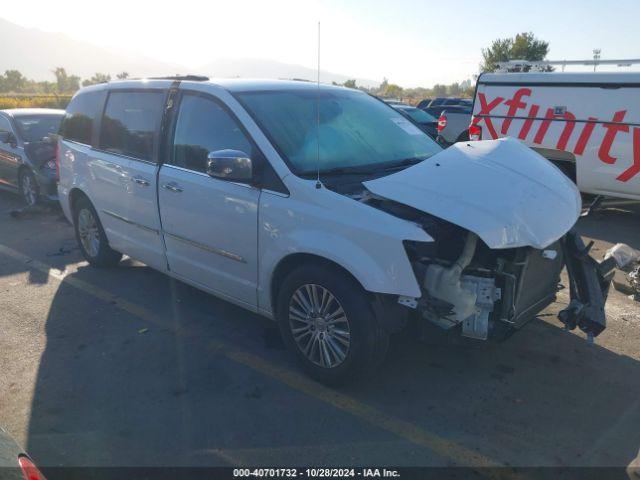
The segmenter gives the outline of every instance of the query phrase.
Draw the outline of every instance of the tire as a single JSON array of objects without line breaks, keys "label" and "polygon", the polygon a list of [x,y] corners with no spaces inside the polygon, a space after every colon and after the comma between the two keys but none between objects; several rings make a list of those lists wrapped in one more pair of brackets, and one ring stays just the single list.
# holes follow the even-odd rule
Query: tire
[{"label": "tire", "polygon": [[[297,268],[285,278],[279,291],[276,306],[276,316],[285,344],[296,356],[307,373],[320,382],[332,385],[342,384],[368,374],[383,362],[388,346],[388,335],[379,325],[373,313],[367,293],[355,281],[339,270],[325,265],[312,263]],[[323,318],[317,315],[318,309],[324,312]],[[314,316],[313,302],[314,291],[316,300]]]},{"label": "tire", "polygon": [[20,193],[27,206],[33,206],[40,202],[40,189],[34,174],[29,168],[23,168],[19,174],[18,182],[20,189]]},{"label": "tire", "polygon": [[110,248],[107,238],[98,216],[91,202],[85,197],[80,197],[75,204],[73,214],[75,235],[82,254],[87,261],[93,266],[102,268],[115,266],[122,259],[122,254]]}]

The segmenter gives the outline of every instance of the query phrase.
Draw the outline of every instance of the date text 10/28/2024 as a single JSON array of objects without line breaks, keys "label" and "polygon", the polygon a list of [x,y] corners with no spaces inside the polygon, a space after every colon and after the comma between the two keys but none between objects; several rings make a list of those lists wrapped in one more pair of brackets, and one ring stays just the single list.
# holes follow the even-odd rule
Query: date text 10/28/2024
[{"label": "date text 10/28/2024", "polygon": [[233,469],[233,478],[246,478],[250,477],[263,478],[359,478],[400,478],[400,474],[397,470],[382,468],[363,468],[359,469],[351,468],[307,468],[303,469],[291,468],[257,468],[253,469],[247,468]]}]

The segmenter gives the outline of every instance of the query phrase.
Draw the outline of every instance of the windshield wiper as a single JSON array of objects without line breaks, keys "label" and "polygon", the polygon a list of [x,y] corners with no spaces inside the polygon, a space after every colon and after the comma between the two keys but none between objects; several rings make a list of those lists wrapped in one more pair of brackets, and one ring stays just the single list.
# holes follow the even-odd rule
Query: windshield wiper
[{"label": "windshield wiper", "polygon": [[[341,175],[360,175],[369,174],[382,171],[388,171],[395,170],[413,165],[419,163],[429,157],[412,157],[390,163],[386,162],[378,165],[375,164],[349,167],[336,167],[323,170],[319,172],[321,176],[328,175],[328,176]],[[316,172],[305,172],[300,175],[306,178],[311,178],[316,176]]]},{"label": "windshield wiper", "polygon": [[381,168],[376,170],[388,171],[408,167],[419,163],[427,159],[429,157],[410,157],[412,158],[407,158],[393,163],[393,164]]},{"label": "windshield wiper", "polygon": [[[362,166],[358,167],[336,167],[328,169],[322,170],[319,171],[320,176],[329,175],[359,175],[366,174],[371,172],[376,169],[369,166]],[[301,175],[305,177],[315,177],[317,173],[315,172],[305,172]]]}]

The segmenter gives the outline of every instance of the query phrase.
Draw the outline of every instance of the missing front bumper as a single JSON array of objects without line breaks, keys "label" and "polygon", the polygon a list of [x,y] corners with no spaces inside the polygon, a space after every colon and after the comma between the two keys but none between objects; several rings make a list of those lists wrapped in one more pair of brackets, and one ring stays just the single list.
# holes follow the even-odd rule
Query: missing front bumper
[{"label": "missing front bumper", "polygon": [[495,335],[502,336],[503,331],[518,329],[555,301],[562,269],[566,265],[570,282],[571,302],[568,308],[559,313],[559,317],[568,329],[581,328],[591,339],[602,332],[606,326],[604,306],[615,265],[614,261],[600,263],[588,255],[589,249],[575,232],[571,231],[562,238],[545,249],[523,248],[510,251],[489,251],[484,247],[474,248],[472,233],[468,237],[464,251],[457,261],[450,266],[434,263],[425,265],[424,297],[419,301],[419,309],[425,319],[445,329],[460,326],[462,335],[484,340]]}]

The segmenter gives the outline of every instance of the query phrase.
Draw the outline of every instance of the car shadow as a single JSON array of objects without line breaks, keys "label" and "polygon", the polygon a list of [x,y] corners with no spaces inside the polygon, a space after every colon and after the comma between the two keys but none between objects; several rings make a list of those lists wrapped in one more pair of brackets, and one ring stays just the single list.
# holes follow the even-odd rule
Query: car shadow
[{"label": "car shadow", "polygon": [[[288,371],[300,372],[278,340],[273,323],[144,267],[131,264],[126,268],[99,270],[85,267],[70,275],[70,281],[61,283],[51,304],[46,323],[46,347],[41,358],[34,389],[26,448],[46,473],[50,466],[178,466],[234,465],[235,456],[215,452],[244,451],[243,463],[286,466],[303,461],[286,449],[292,446],[306,447],[306,463],[320,465],[337,463],[379,466],[392,451],[397,465],[444,464],[427,449],[404,441],[397,451],[391,447],[402,440],[362,421],[232,360],[211,347],[211,341],[222,342]],[[503,343],[451,343],[446,335],[430,335],[421,343],[409,332],[395,337],[388,359],[374,376],[338,391],[393,418],[506,465],[525,466],[626,466],[637,456],[640,443],[640,362],[599,345],[589,345],[579,336],[565,331],[543,319],[536,319]],[[356,457],[326,456],[326,444],[348,451],[353,444],[384,438]],[[78,283],[92,286],[93,294],[76,287]]]},{"label": "car shadow", "polygon": [[[40,285],[48,283],[50,277],[42,264],[64,272],[68,265],[82,260],[74,235],[73,229],[57,204],[50,204],[26,211],[22,211],[21,215],[16,216],[11,214],[24,207],[19,197],[5,191],[0,191],[0,246],[12,250],[0,256],[0,276],[6,276],[26,272],[28,276],[28,283]],[[41,254],[33,258],[24,258],[21,254],[35,251]]]}]

